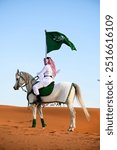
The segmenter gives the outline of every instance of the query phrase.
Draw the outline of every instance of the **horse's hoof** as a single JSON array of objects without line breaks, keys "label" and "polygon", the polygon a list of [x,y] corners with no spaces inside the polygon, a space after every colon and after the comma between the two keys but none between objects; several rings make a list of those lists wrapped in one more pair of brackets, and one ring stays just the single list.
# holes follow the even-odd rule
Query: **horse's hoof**
[{"label": "horse's hoof", "polygon": [[42,127],[43,131],[45,128],[46,127]]},{"label": "horse's hoof", "polygon": [[73,132],[74,130],[75,129],[71,127],[67,130],[70,132]]},{"label": "horse's hoof", "polygon": [[36,119],[33,119],[32,124],[32,128],[35,128],[36,126]]},{"label": "horse's hoof", "polygon": [[43,128],[47,126],[45,123],[43,118],[41,118],[42,129]]}]

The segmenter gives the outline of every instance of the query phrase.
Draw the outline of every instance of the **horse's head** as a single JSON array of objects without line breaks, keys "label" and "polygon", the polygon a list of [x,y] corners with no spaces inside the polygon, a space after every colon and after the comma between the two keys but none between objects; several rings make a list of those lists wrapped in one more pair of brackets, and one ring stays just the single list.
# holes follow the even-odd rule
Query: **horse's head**
[{"label": "horse's head", "polygon": [[27,77],[24,72],[20,72],[17,68],[17,71],[15,75],[16,81],[16,82],[13,88],[16,90],[17,90],[21,87],[25,86],[27,83],[28,82]]}]

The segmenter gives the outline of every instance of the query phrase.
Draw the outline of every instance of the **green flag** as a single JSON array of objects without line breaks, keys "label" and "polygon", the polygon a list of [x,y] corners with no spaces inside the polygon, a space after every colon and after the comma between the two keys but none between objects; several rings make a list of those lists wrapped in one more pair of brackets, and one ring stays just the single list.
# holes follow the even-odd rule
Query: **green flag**
[{"label": "green flag", "polygon": [[47,49],[47,53],[51,52],[51,51],[60,49],[60,48],[63,43],[69,46],[72,50],[76,50],[76,49],[73,43],[70,41],[69,40],[65,35],[59,32],[46,32],[46,41]]}]

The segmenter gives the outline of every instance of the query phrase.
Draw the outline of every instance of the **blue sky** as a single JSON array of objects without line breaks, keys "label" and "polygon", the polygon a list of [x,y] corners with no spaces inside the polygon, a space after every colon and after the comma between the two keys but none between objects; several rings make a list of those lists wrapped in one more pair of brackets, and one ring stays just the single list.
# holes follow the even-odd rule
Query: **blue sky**
[{"label": "blue sky", "polygon": [[[0,69],[0,105],[6,105],[27,106],[26,95],[21,89],[18,91],[14,91],[13,87],[15,83],[15,74],[17,69],[28,72],[34,76],[42,69],[43,65],[43,59],[45,55],[45,35],[44,30],[51,31],[57,31],[62,33],[66,35],[74,44],[78,51],[73,51],[67,46],[63,44],[60,50],[49,53],[48,56],[52,57],[56,63],[57,69],[60,69],[60,71],[56,78],[56,83],[63,81],[75,82],[80,85],[84,101],[87,107],[100,107],[99,96],[99,82],[96,80],[99,79],[100,74],[99,70],[100,64],[100,4],[99,0],[61,0],[57,1],[53,0],[13,0],[0,0]],[[75,107],[80,105],[75,102]]]}]

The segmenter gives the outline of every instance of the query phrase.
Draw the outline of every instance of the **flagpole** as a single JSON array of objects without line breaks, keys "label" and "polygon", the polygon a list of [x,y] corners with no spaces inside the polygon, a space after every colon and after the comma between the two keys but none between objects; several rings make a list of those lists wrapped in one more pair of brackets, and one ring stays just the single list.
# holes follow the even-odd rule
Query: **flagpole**
[{"label": "flagpole", "polygon": [[[47,56],[47,44],[45,44],[45,59]],[[45,42],[46,40],[46,29],[45,31]]]}]

